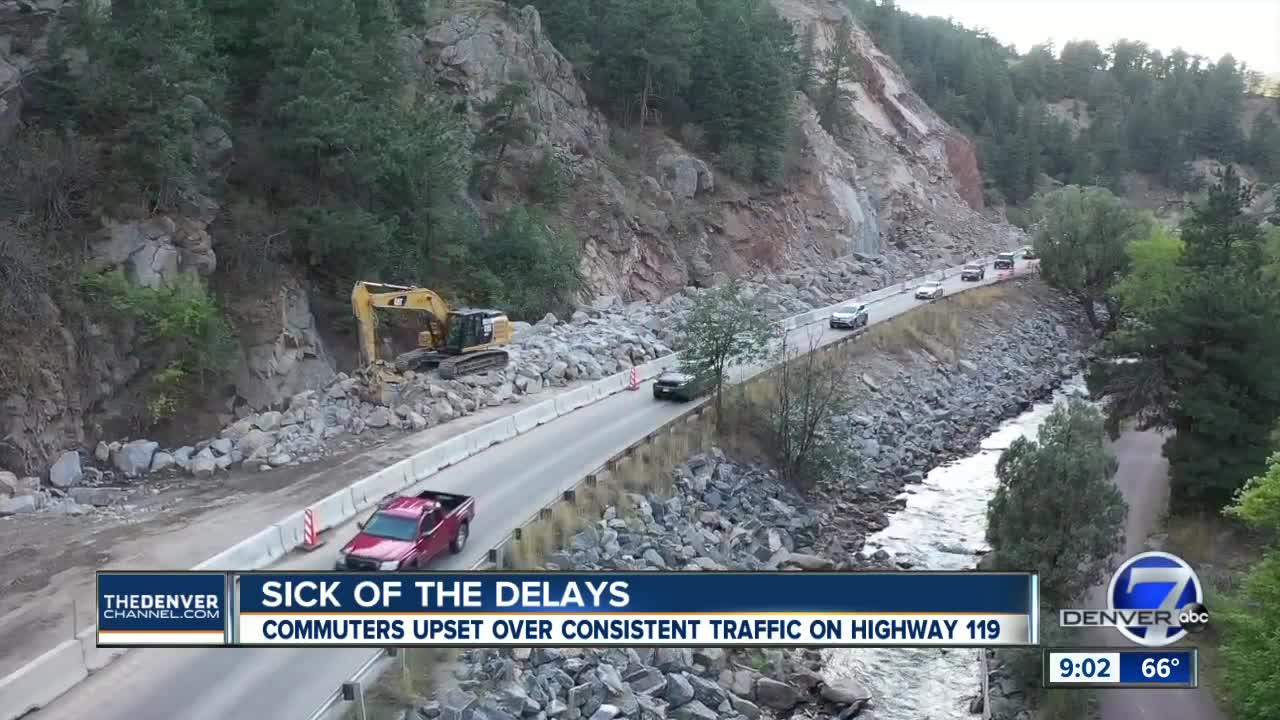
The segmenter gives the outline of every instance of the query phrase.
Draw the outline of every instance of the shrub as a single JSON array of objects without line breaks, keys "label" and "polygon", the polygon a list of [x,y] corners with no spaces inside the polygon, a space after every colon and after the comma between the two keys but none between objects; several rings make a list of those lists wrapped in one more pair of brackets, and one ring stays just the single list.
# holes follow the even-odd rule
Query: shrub
[{"label": "shrub", "polygon": [[136,286],[119,270],[86,273],[79,281],[80,289],[92,303],[137,322],[141,340],[155,356],[163,358],[158,364],[161,368],[153,374],[148,410],[152,421],[165,420],[194,398],[191,393],[226,373],[234,363],[236,347],[231,329],[216,302],[207,292],[198,279],[187,275],[180,276],[172,285],[156,288]]},{"label": "shrub", "polygon": [[498,306],[516,318],[536,320],[546,313],[566,308],[575,298],[584,281],[579,273],[580,247],[575,237],[551,229],[539,208],[515,206],[503,216],[497,228],[486,237],[474,240],[469,247],[470,276],[463,284],[464,291],[472,300]]}]

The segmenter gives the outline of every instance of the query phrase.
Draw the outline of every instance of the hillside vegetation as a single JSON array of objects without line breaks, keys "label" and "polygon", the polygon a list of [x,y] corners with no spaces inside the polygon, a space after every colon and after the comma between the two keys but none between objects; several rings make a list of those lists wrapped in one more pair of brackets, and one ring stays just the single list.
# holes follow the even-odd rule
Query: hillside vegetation
[{"label": "hillside vegetation", "polygon": [[1280,175],[1280,98],[1268,98],[1249,128],[1244,121],[1247,89],[1260,90],[1265,80],[1228,55],[1214,61],[1179,49],[1165,55],[1138,40],[1123,40],[1105,49],[1089,40],[1068,42],[1059,50],[1048,44],[1035,46],[1021,56],[989,36],[938,17],[923,17],[899,10],[891,0],[847,0],[859,19],[875,37],[878,47],[898,61],[918,94],[949,122],[978,139],[983,173],[992,199],[1021,203],[1038,191],[1042,174],[1066,184],[1101,185],[1123,194],[1126,172],[1148,173],[1177,190],[1198,190],[1196,176],[1187,163],[1199,157],[1248,164],[1270,180]]}]

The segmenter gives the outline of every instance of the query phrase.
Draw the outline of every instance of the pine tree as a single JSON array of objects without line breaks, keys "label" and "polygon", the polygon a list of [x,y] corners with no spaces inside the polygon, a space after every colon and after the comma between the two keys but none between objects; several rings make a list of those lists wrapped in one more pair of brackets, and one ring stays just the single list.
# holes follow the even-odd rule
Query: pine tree
[{"label": "pine tree", "polygon": [[828,48],[822,53],[823,61],[818,74],[817,98],[815,102],[820,124],[829,132],[836,132],[848,126],[852,119],[848,104],[851,92],[847,85],[860,79],[860,62],[853,46],[852,26],[848,18],[843,18],[830,39]]},{"label": "pine tree", "polygon": [[533,138],[533,127],[528,119],[526,110],[530,88],[526,82],[512,82],[501,87],[495,97],[481,108],[482,128],[476,142],[476,150],[485,156],[485,166],[482,180],[484,184],[483,192],[490,196],[498,182],[507,150],[513,144],[530,142]]},{"label": "pine tree", "polygon": [[1280,354],[1280,300],[1274,286],[1264,281],[1260,231],[1243,213],[1250,196],[1230,169],[1181,226],[1184,249],[1180,259],[1184,280],[1166,309],[1141,313],[1144,322],[1110,338],[1103,351],[1106,358],[1127,358],[1129,362],[1096,364],[1089,377],[1091,387],[1112,397],[1110,425],[1115,432],[1126,419],[1138,420],[1139,427],[1164,427],[1176,431],[1164,448],[1169,461],[1174,506],[1195,507],[1225,504],[1246,479],[1260,472],[1267,454],[1270,433],[1280,409],[1280,374],[1275,373],[1270,360]]}]

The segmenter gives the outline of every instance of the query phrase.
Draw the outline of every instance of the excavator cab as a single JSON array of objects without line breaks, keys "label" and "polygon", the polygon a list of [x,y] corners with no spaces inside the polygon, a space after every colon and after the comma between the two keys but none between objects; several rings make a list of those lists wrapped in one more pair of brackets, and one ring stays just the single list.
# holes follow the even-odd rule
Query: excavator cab
[{"label": "excavator cab", "polygon": [[471,349],[489,345],[495,342],[495,326],[506,323],[506,318],[502,313],[490,310],[467,310],[451,311],[448,321],[448,327],[442,352],[451,355],[461,354]]}]

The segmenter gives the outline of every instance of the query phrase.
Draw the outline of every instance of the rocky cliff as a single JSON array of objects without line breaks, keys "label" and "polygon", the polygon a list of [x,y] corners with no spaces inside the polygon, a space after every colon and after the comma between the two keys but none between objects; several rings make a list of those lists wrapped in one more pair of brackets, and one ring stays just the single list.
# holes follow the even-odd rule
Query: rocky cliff
[{"label": "rocky cliff", "polygon": [[[847,88],[853,125],[836,137],[824,130],[808,97],[795,95],[796,136],[786,180],[769,188],[741,184],[662,130],[615,128],[588,100],[571,63],[554,47],[533,7],[513,8],[493,0],[474,0],[437,11],[434,21],[407,36],[404,48],[421,73],[423,91],[449,93],[478,127],[481,107],[509,82],[521,80],[531,87],[526,112],[536,138],[509,150],[507,172],[495,193],[472,202],[489,216],[528,197],[535,166],[550,152],[567,171],[567,192],[551,222],[574,232],[581,242],[589,295],[653,303],[689,286],[710,286],[726,275],[750,275],[766,287],[809,291],[822,282],[810,304],[834,289],[854,294],[1023,242],[1014,227],[983,217],[981,185],[972,145],[915,96],[898,67],[854,23],[852,40],[862,65],[861,80]],[[83,308],[61,307],[46,295],[48,329],[38,342],[14,342],[0,357],[19,352],[41,357],[40,368],[0,387],[0,464],[24,474],[39,474],[60,452],[129,436],[129,409],[142,401],[141,381],[155,370],[153,359],[137,352],[133,327],[89,318]],[[194,436],[159,438],[174,448],[256,412],[279,408],[300,391],[326,388],[336,375],[334,358],[349,354],[349,348],[328,348],[310,307],[321,299],[336,307],[343,299],[317,298],[299,274],[223,296],[240,343],[238,369],[227,387],[209,387],[204,416],[176,423]],[[106,208],[84,238],[85,262],[120,269],[139,287],[162,287],[185,275],[216,282],[220,273],[214,227],[223,209],[213,204],[178,217],[139,215],[121,208]],[[23,107],[40,103],[30,87],[62,3],[0,1],[0,142],[21,128]],[[776,6],[798,31],[815,24],[820,48],[829,44],[847,11],[826,0],[776,0]],[[205,156],[215,168],[233,152],[233,140],[217,128],[202,128],[197,136]]]}]

